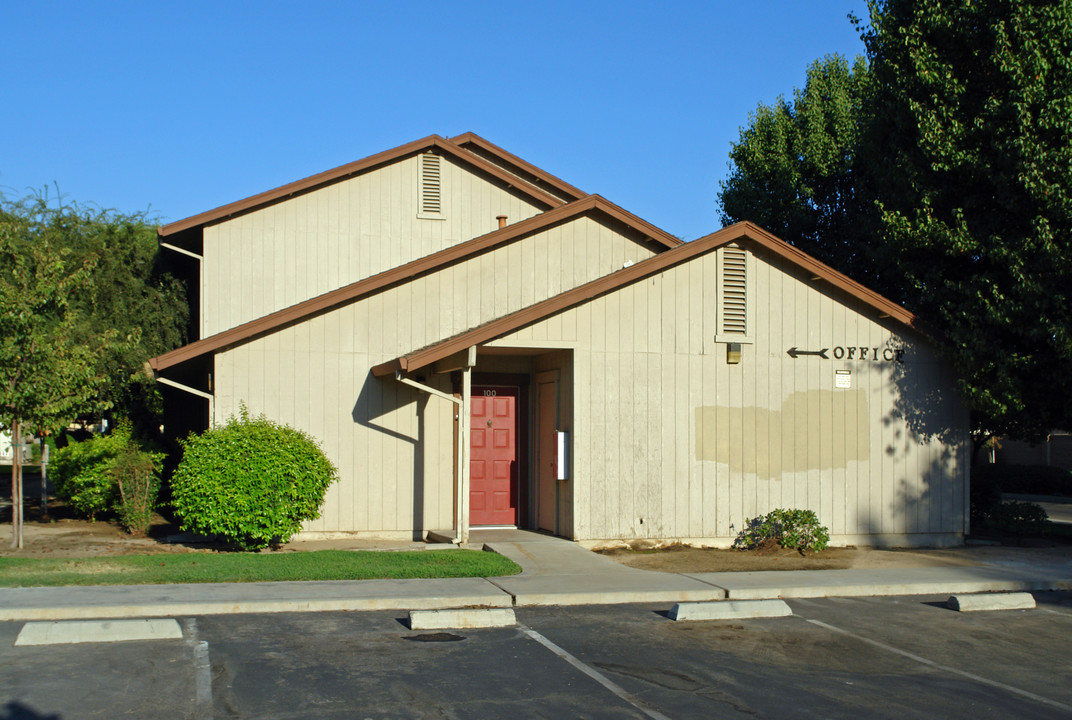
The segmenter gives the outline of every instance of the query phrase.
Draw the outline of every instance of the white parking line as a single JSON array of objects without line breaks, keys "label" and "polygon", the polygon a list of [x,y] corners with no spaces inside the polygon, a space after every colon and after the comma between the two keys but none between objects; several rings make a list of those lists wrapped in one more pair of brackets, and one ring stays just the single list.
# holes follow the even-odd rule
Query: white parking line
[{"label": "white parking line", "polygon": [[873,646],[901,656],[930,667],[950,673],[1021,696],[1046,705],[1060,709],[1067,712],[1072,712],[1072,706],[1067,705],[1006,684],[991,680],[977,675],[935,662],[909,652],[894,647],[856,634],[850,631],[839,628],[817,620],[807,618],[797,614],[796,616],[810,623],[828,630],[842,634]]},{"label": "white parking line", "polygon": [[598,682],[617,696],[654,720],[671,720],[666,715],[647,707],[637,698],[596,670],[578,659],[536,631],[519,624],[519,628],[525,633],[582,672]]},{"label": "white parking line", "polygon": [[211,666],[208,642],[198,640],[196,620],[192,618],[183,620],[183,626],[186,643],[191,647],[194,660],[194,675],[196,695],[196,720],[212,720],[213,715]]}]

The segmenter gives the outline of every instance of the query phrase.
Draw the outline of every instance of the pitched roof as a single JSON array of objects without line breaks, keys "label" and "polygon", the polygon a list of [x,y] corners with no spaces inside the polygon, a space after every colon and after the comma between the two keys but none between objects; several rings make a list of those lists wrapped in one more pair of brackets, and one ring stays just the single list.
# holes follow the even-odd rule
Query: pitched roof
[{"label": "pitched roof", "polygon": [[226,347],[267,334],[382,290],[434,271],[442,267],[591,212],[595,212],[620,222],[657,244],[670,248],[679,247],[681,241],[597,195],[589,195],[579,200],[391,269],[176,349],[148,360],[153,370],[162,370]]},{"label": "pitched roof", "polygon": [[516,156],[502,148],[471,132],[450,138],[452,142],[472,152],[489,155],[509,170],[532,184],[551,190],[554,194],[571,201],[583,197],[587,194],[562,180]]},{"label": "pitched roof", "polygon": [[742,222],[682,245],[518,311],[427,347],[373,367],[373,374],[381,377],[398,371],[412,372],[474,345],[485,343],[595,298],[656,274],[733,242],[750,241],[759,245],[878,312],[909,328],[925,332],[916,316],[905,309],[749,222]]},{"label": "pitched roof", "polygon": [[583,197],[584,193],[471,133],[460,136],[464,143],[478,147],[497,158],[507,167],[519,168],[520,172],[513,172],[452,141],[437,135],[432,135],[287,184],[160,227],[157,234],[162,238],[239,215],[348,178],[414,154],[433,149],[494,177],[548,208],[558,207],[573,199]]}]

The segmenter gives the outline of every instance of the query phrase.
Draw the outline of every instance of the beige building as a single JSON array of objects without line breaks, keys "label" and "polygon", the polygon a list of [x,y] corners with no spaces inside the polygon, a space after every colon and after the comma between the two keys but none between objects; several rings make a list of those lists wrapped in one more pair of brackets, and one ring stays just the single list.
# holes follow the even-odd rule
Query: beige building
[{"label": "beige building", "polygon": [[951,391],[954,382],[910,313],[747,222],[683,243],[597,195],[589,195],[471,133],[450,139],[433,136],[160,228],[160,242],[187,265],[196,340],[150,362],[167,391],[170,427],[199,429],[246,408],[313,434],[340,471],[341,481],[330,488],[321,518],[304,526],[304,536],[354,533],[409,538],[437,530],[464,539],[472,527],[511,526],[543,530],[588,544],[640,538],[728,546],[748,519],[778,507],[813,509],[831,532],[833,544],[947,544],[960,542],[968,528],[968,415]]}]

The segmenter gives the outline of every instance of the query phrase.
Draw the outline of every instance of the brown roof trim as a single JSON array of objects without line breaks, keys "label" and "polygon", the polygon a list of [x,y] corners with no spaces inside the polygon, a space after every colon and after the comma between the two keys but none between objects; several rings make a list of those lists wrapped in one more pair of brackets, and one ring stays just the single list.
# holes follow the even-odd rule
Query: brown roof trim
[{"label": "brown roof trim", "polygon": [[153,370],[162,370],[228,346],[257,337],[352,301],[449,264],[593,211],[598,212],[624,223],[652,241],[670,248],[682,244],[678,240],[597,195],[590,195],[577,201],[518,222],[498,230],[310,299],[179,348],[148,360]]},{"label": "brown roof trim", "polygon": [[591,299],[623,287],[735,241],[750,240],[859,300],[879,312],[915,330],[921,330],[919,322],[913,314],[751,223],[744,221],[580,286],[436,344],[374,367],[371,372],[377,376],[393,374],[397,371],[412,372],[474,345],[485,343]]},{"label": "brown roof trim", "polygon": [[553,209],[566,203],[551,193],[507,171],[448,140],[437,135],[432,135],[367,157],[190,217],[167,224],[158,229],[158,236],[164,237],[250,211],[346,178],[416,153],[435,148],[449,156],[471,165],[528,195],[533,200]]},{"label": "brown roof trim", "polygon": [[572,200],[579,199],[587,194],[568,183],[479,136],[472,132],[468,132],[461,135],[450,138],[452,142],[464,148],[469,145],[473,145],[498,158],[507,164],[522,170],[552,187],[558,192]]}]

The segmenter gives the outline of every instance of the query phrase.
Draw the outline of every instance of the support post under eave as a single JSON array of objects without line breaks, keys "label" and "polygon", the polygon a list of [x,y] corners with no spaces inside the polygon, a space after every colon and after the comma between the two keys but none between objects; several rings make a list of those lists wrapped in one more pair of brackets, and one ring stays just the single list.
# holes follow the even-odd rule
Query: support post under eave
[{"label": "support post under eave", "polygon": [[157,375],[154,379],[160,383],[183,391],[205,399],[208,403],[209,427],[215,427],[214,402],[214,395]]},{"label": "support post under eave", "polygon": [[462,368],[462,393],[459,424],[459,503],[459,543],[464,544],[469,542],[470,482],[470,435],[472,379],[471,368],[475,365],[476,357],[476,350],[475,346],[468,349],[466,366]]},{"label": "support post under eave", "polygon": [[455,403],[458,412],[457,435],[457,462],[454,474],[457,501],[454,510],[455,542],[459,544],[469,543],[469,487],[470,483],[469,444],[469,427],[471,412],[471,368],[476,364],[476,346],[467,349],[465,359],[460,368],[463,380],[461,398],[454,397],[422,383],[404,377],[400,369],[395,372],[395,380],[430,394]]}]

